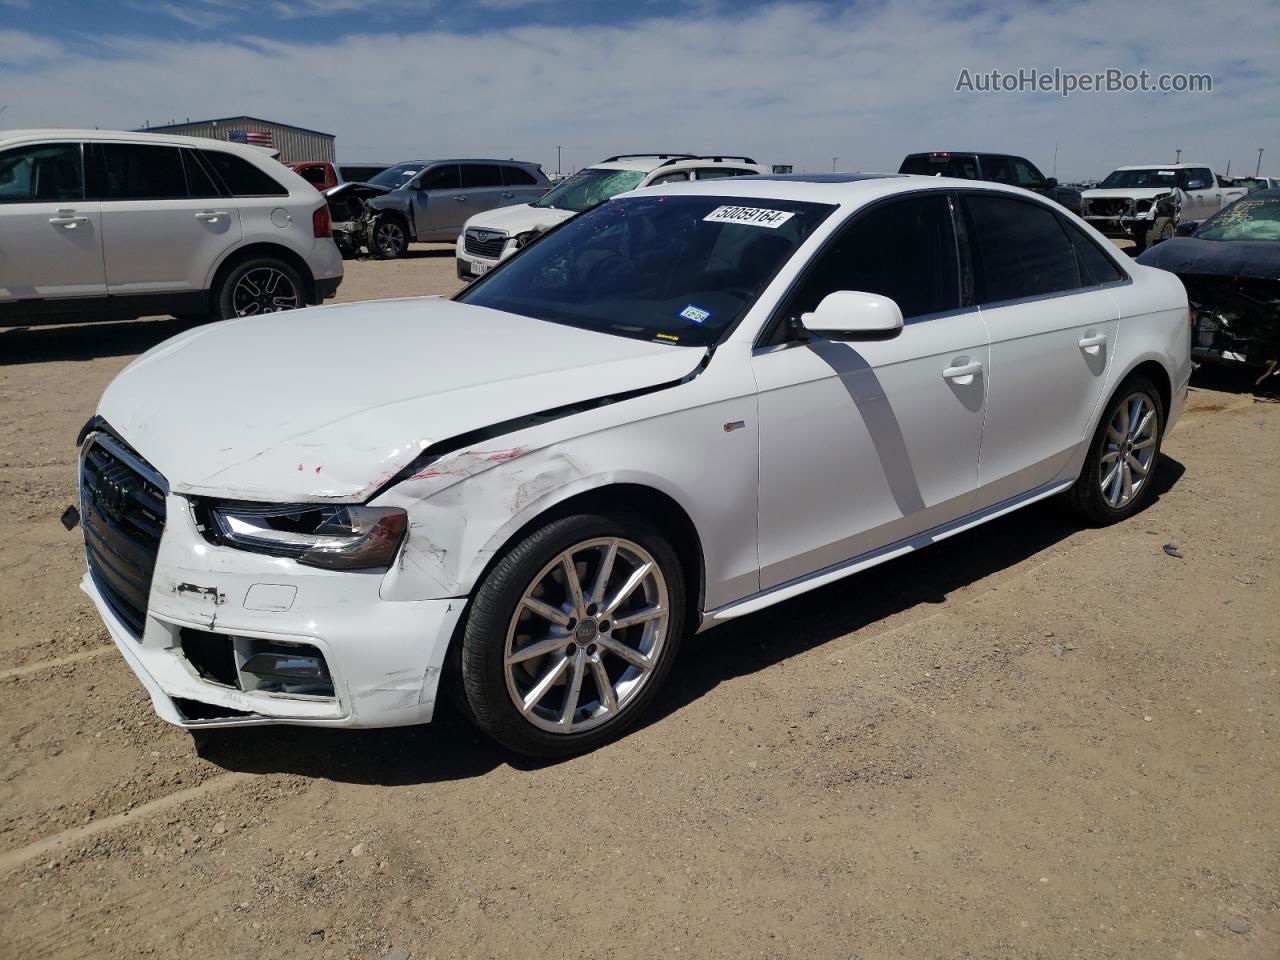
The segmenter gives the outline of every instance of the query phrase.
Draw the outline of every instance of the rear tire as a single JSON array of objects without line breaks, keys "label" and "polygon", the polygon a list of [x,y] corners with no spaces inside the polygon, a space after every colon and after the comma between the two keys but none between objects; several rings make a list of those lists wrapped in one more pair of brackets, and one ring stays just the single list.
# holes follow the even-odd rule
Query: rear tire
[{"label": "rear tire", "polygon": [[1082,519],[1093,526],[1104,526],[1126,519],[1143,508],[1150,499],[1153,480],[1158,467],[1166,415],[1159,391],[1148,379],[1137,377],[1123,383],[1110,400],[1096,431],[1079,478],[1066,495],[1066,504]]},{"label": "rear tire", "polygon": [[542,758],[567,756],[591,750],[622,735],[646,711],[671,669],[685,628],[685,587],[680,558],[662,534],[640,516],[581,514],[554,520],[527,536],[490,570],[476,592],[463,633],[460,662],[463,691],[471,718],[482,731],[515,752]]},{"label": "rear tire", "polygon": [[1175,228],[1172,219],[1167,217],[1161,217],[1156,219],[1147,235],[1146,246],[1152,246],[1172,238],[1175,234]]},{"label": "rear tire", "polygon": [[271,257],[255,257],[235,265],[226,276],[216,294],[216,317],[223,319],[231,319],[306,307],[305,288],[301,277],[296,269],[284,261]]}]

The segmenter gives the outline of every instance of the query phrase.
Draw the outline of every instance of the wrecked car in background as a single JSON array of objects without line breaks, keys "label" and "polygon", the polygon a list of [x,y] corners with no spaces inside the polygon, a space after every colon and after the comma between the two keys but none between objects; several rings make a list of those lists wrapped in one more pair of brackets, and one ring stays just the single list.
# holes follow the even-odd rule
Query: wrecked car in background
[{"label": "wrecked car in background", "polygon": [[325,192],[331,208],[335,241],[346,256],[355,256],[362,247],[378,259],[394,259],[404,255],[410,242],[455,241],[468,218],[485,210],[536,201],[551,185],[538,164],[520,161],[478,160],[440,160],[402,163],[392,166],[365,183],[344,183]]},{"label": "wrecked car in background", "polygon": [[1247,364],[1263,368],[1257,384],[1276,374],[1280,353],[1280,190],[1254,191],[1202,223],[1184,223],[1181,235],[1141,254],[1137,262],[1176,273],[1186,288],[1194,315],[1193,358],[1203,361]]},{"label": "wrecked car in background", "polygon": [[1132,240],[1139,251],[1175,236],[1177,225],[1183,220],[1203,220],[1245,194],[1246,188],[1222,187],[1207,164],[1183,164],[1127,166],[1118,168],[1107,176],[1096,189],[1085,191],[1082,196],[1082,217],[1108,238]]}]

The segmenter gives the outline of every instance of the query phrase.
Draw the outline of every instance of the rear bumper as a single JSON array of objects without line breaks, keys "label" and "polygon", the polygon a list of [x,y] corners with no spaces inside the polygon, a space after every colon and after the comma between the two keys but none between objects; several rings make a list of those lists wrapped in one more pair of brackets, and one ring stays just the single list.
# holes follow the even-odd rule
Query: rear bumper
[{"label": "rear bumper", "polygon": [[335,296],[343,280],[343,276],[315,280],[315,292],[316,296],[315,303],[320,303]]}]

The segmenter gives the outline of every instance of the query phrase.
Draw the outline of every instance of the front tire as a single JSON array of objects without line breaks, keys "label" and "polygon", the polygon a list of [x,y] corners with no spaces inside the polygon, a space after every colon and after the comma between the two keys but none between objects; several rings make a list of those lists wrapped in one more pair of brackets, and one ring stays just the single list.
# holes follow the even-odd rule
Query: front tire
[{"label": "front tire", "polygon": [[1091,442],[1091,446],[1080,476],[1065,498],[1069,507],[1086,522],[1098,526],[1108,525],[1125,519],[1142,509],[1149,499],[1156,469],[1158,465],[1166,416],[1160,394],[1151,382],[1142,377],[1125,382],[1112,398]]},{"label": "front tire", "polygon": [[618,737],[640,717],[670,672],[685,626],[685,586],[680,559],[664,536],[639,516],[579,514],[552,521],[526,537],[491,569],[475,595],[463,634],[460,662],[466,707],[477,725],[501,744],[517,752],[542,759],[586,752]]},{"label": "front tire", "polygon": [[374,223],[371,234],[371,254],[378,259],[397,259],[403,256],[407,250],[409,241],[407,229],[402,221],[394,216],[382,216]]},{"label": "front tire", "polygon": [[269,257],[260,257],[246,260],[232,268],[225,278],[217,293],[217,316],[224,320],[301,308],[306,305],[303,281],[297,270],[284,261]]}]

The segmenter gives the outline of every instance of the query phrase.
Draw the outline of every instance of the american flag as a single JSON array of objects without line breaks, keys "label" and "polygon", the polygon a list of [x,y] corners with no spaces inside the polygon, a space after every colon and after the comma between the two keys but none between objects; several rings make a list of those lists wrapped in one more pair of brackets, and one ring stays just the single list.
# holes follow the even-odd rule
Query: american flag
[{"label": "american flag", "polygon": [[261,131],[253,130],[249,131],[239,130],[234,130],[229,133],[229,142],[273,148],[273,140],[271,131]]}]

